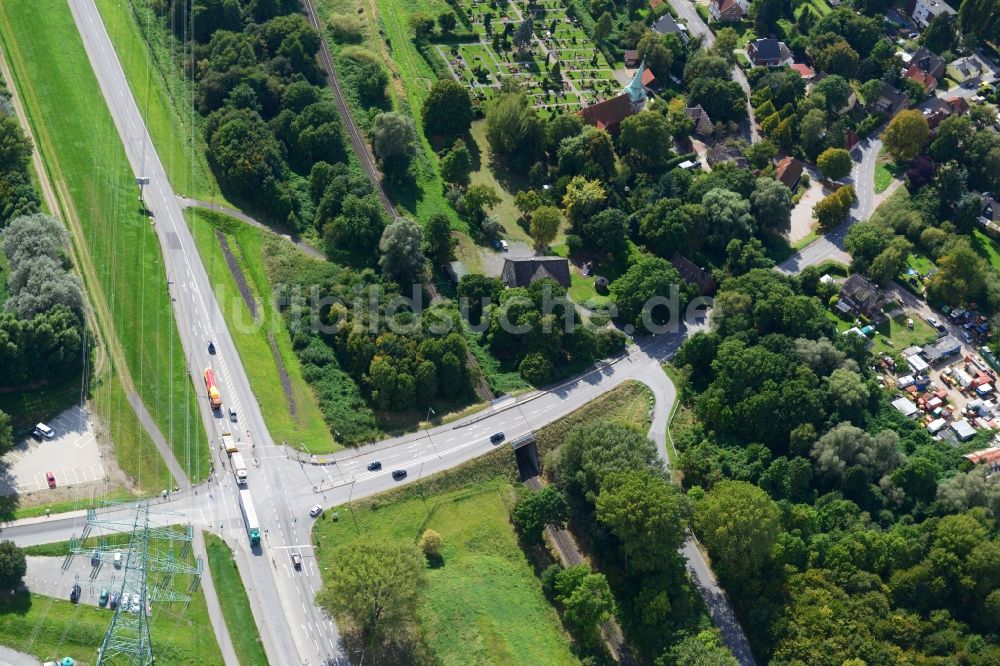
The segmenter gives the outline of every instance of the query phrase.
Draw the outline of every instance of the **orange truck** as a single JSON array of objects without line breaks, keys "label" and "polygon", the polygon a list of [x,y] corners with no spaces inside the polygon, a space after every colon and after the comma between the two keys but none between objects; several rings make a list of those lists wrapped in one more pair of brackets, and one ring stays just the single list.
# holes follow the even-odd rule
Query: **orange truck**
[{"label": "orange truck", "polygon": [[213,410],[219,410],[222,406],[221,396],[217,386],[213,370],[210,367],[205,369],[204,374],[204,379],[210,403]]}]

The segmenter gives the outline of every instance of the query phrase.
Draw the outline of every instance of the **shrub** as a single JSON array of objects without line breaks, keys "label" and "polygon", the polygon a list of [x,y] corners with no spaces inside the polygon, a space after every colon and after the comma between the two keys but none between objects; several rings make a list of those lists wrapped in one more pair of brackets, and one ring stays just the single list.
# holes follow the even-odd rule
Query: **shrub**
[{"label": "shrub", "polygon": [[344,44],[353,44],[360,43],[364,37],[364,27],[357,15],[334,13],[329,22],[330,31],[336,42]]},{"label": "shrub", "polygon": [[442,544],[442,538],[439,533],[431,529],[427,529],[423,533],[420,539],[419,546],[427,559],[435,559],[440,558],[440,552]]}]

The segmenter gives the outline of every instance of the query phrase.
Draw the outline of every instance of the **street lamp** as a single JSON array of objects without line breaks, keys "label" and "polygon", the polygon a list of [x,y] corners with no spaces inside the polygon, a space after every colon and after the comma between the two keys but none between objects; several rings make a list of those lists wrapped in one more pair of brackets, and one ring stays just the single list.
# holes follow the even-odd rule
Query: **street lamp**
[{"label": "street lamp", "polygon": [[431,415],[436,413],[431,406],[430,408],[429,406],[427,416],[425,421],[428,425],[425,428],[425,434],[431,443],[437,457],[441,459],[440,453],[437,451],[436,446],[431,435],[429,431],[429,420]]}]

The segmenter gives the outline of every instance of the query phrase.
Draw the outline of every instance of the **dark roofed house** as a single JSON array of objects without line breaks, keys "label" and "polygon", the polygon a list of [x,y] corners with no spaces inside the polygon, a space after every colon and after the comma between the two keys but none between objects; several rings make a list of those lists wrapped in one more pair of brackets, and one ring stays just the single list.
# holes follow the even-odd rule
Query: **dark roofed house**
[{"label": "dark roofed house", "polygon": [[877,285],[857,272],[847,278],[841,287],[840,294],[840,302],[846,304],[854,314],[863,315],[873,322],[882,317],[882,309],[887,302],[882,291]]},{"label": "dark roofed house", "polygon": [[799,183],[803,172],[803,166],[800,160],[792,156],[787,156],[778,162],[775,173],[777,179],[786,185],[790,190],[794,191]]},{"label": "dark roofed house", "polygon": [[670,34],[676,34],[684,42],[688,42],[688,37],[686,27],[676,22],[669,13],[664,15],[654,23],[652,24],[651,29],[656,32],[663,35]]},{"label": "dark roofed house", "polygon": [[791,61],[792,55],[787,46],[782,42],[776,39],[769,38],[755,40],[747,45],[747,55],[751,62],[756,66],[763,66],[776,67]]},{"label": "dark roofed house", "polygon": [[685,109],[686,116],[691,117],[695,124],[694,129],[694,133],[700,135],[708,135],[712,133],[714,127],[710,118],[701,105],[697,105]]},{"label": "dark roofed house", "polygon": [[939,80],[945,75],[945,63],[943,59],[925,47],[920,47],[917,51],[913,53],[909,61],[910,67],[915,67]]},{"label": "dark roofed house", "polygon": [[935,96],[924,104],[923,114],[928,123],[929,128],[933,130],[946,118],[952,114],[953,110],[951,106],[944,100]]},{"label": "dark roofed house", "polygon": [[627,68],[634,68],[638,66],[640,61],[640,58],[637,50],[626,50],[623,55],[624,63]]},{"label": "dark roofed house", "polygon": [[979,221],[983,226],[990,227],[1000,230],[1000,199],[995,199],[990,193],[985,193],[982,199],[982,208]]},{"label": "dark roofed house", "polygon": [[565,288],[569,288],[571,281],[568,261],[564,258],[551,256],[547,257],[505,258],[501,276],[502,283],[508,287],[525,287],[539,280],[549,278],[554,280]]},{"label": "dark roofed house", "polygon": [[698,266],[688,259],[679,253],[675,253],[671,259],[671,263],[678,272],[684,281],[697,287],[701,295],[710,295],[714,293],[717,287],[715,279],[704,269]]},{"label": "dark roofed house", "polygon": [[933,364],[943,359],[959,353],[961,350],[961,343],[957,338],[952,335],[947,335],[922,348],[922,353],[927,362]]},{"label": "dark roofed house", "polygon": [[724,162],[734,162],[741,168],[748,168],[748,159],[735,147],[720,143],[713,146],[707,153],[707,159],[709,166],[713,167]]},{"label": "dark roofed house", "polygon": [[900,111],[909,107],[909,101],[908,96],[889,84],[883,81],[882,90],[870,100],[868,101],[867,110],[871,113],[880,113],[887,114],[890,118],[894,117]]}]

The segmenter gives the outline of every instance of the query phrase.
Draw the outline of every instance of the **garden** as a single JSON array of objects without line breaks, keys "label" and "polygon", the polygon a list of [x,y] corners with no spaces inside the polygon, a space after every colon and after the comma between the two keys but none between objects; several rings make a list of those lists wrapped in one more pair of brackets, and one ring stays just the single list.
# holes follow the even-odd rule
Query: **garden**
[{"label": "garden", "polygon": [[470,87],[474,99],[484,103],[500,85],[501,79],[510,77],[518,81],[539,109],[551,113],[572,112],[616,94],[621,87],[603,53],[598,50],[577,19],[569,15],[561,0],[544,0],[527,6],[482,0],[460,0],[454,6],[461,15],[459,19],[469,27],[478,40],[470,43],[443,43],[435,46],[456,78]]}]

